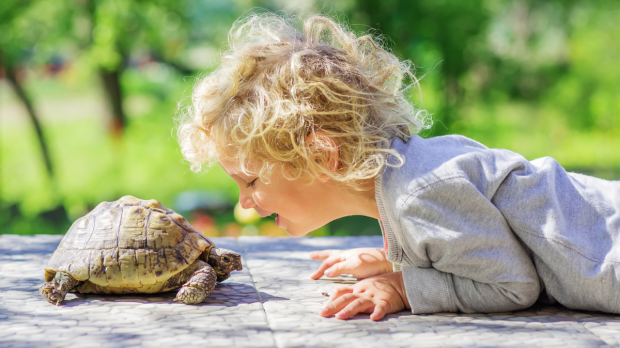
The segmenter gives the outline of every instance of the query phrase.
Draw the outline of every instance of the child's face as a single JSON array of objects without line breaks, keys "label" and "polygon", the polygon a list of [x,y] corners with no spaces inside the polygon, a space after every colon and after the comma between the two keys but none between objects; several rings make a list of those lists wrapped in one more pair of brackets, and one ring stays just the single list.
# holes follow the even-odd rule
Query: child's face
[{"label": "child's face", "polygon": [[279,227],[286,229],[287,233],[296,237],[302,236],[318,228],[339,217],[330,206],[330,200],[335,198],[336,193],[331,185],[327,182],[323,182],[317,179],[311,183],[286,180],[279,171],[275,170],[268,184],[263,182],[255,176],[249,176],[237,169],[235,163],[221,159],[220,164],[225,171],[239,186],[240,194],[239,200],[242,207],[249,209],[253,208],[263,217],[276,213],[276,222]]}]

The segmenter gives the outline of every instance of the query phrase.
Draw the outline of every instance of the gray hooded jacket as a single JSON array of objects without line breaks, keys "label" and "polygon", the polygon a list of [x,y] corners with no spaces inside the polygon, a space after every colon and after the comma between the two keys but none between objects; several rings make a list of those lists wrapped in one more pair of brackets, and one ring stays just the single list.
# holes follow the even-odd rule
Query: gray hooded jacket
[{"label": "gray hooded jacket", "polygon": [[448,136],[425,139],[415,136],[405,143],[399,139],[392,140],[392,147],[406,158],[402,167],[388,167],[375,179],[377,200],[383,232],[388,244],[387,259],[401,267],[407,295],[413,313],[456,312],[491,312],[517,310],[529,307],[540,298],[548,302],[558,302],[569,308],[620,313],[620,181],[608,181],[565,171],[554,159],[547,157],[529,161],[520,155],[507,150],[491,149],[462,136]]}]

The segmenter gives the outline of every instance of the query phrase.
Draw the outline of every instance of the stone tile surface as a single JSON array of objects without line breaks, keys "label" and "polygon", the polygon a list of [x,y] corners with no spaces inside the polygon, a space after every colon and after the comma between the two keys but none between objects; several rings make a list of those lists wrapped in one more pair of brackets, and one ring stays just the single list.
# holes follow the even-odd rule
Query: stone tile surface
[{"label": "stone tile surface", "polygon": [[381,237],[283,238],[243,237],[238,240],[225,238],[213,239],[216,245],[238,251],[243,254],[244,270],[233,274],[229,280],[216,286],[213,294],[200,305],[185,305],[172,302],[175,292],[149,295],[113,296],[69,294],[61,306],[53,306],[41,298],[37,290],[43,282],[43,268],[62,236],[28,236],[0,235],[0,347],[171,347],[184,346],[225,347],[525,347],[620,347],[620,317],[600,313],[571,311],[565,308],[536,306],[521,312],[485,314],[456,314],[412,315],[406,312],[396,313],[379,322],[372,322],[366,314],[347,321],[321,317],[317,314],[327,298],[321,294],[341,285],[355,282],[355,278],[343,277],[332,279],[311,280],[308,275],[321,263],[308,258],[309,251],[329,248],[344,249],[357,247],[382,246]]},{"label": "stone tile surface", "polygon": [[[257,292],[254,287],[247,266],[240,272],[236,272],[225,282],[217,285],[212,295],[199,305],[186,305],[173,302],[175,292],[147,295],[118,295],[68,294],[61,306],[51,305],[40,296],[37,289],[45,282],[43,267],[63,236],[28,236],[0,235],[0,347],[115,347],[136,346],[171,347],[197,345],[209,347],[274,347],[275,343]],[[214,240],[217,246],[239,251],[239,245],[235,239],[219,238]]]},{"label": "stone tile surface", "polygon": [[345,249],[357,247],[383,247],[382,237],[342,237],[289,239],[285,238],[243,237],[239,240],[257,289],[262,294],[268,294],[270,298],[263,297],[262,301],[278,347],[303,347],[307,346],[338,347],[499,347],[507,346],[522,347],[599,347],[620,346],[620,316],[609,316],[599,313],[581,313],[581,318],[575,317],[575,312],[559,307],[548,307],[536,306],[521,312],[484,314],[463,314],[443,313],[431,315],[412,315],[407,312],[396,313],[379,322],[372,322],[367,314],[357,315],[353,320],[343,321],[333,318],[322,318],[317,314],[326,300],[321,294],[343,284],[351,283],[354,279],[343,277],[332,279],[323,278],[317,281],[309,279],[309,275],[317,268],[321,261],[309,260],[308,253],[313,250],[332,249]]}]

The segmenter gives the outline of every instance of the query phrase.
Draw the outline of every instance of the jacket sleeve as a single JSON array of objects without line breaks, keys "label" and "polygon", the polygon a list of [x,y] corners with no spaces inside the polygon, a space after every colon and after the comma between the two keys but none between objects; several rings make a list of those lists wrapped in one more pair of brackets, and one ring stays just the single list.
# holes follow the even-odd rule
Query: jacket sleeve
[{"label": "jacket sleeve", "polygon": [[399,220],[402,240],[400,244],[410,249],[404,253],[410,260],[403,260],[402,272],[407,296],[414,314],[442,312],[493,312],[517,310],[529,307],[538,299],[540,288],[537,272],[526,250],[513,233],[499,210],[464,176],[455,176],[428,185],[409,195],[399,210],[401,214]]}]

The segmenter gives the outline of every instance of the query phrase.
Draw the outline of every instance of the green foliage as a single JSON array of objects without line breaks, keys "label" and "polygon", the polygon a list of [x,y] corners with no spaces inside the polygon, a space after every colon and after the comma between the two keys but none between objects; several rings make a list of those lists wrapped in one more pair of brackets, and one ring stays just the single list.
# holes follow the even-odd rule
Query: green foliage
[{"label": "green foliage", "polygon": [[68,19],[63,15],[62,10],[67,1],[63,0],[56,1],[30,0],[7,0],[0,3],[0,50],[3,54],[4,64],[14,65],[25,60],[26,55],[31,62],[41,62],[48,58],[53,49],[63,44]]},{"label": "green foliage", "polygon": [[435,125],[425,136],[457,133],[471,137],[491,147],[509,148],[531,159],[542,156],[552,155],[568,168],[602,175],[613,180],[620,177],[620,89],[620,49],[619,32],[620,3],[613,1],[594,2],[557,0],[541,2],[531,0],[517,1],[482,1],[388,0],[379,6],[372,0],[359,0],[344,6],[354,29],[374,32],[373,27],[389,38],[396,54],[415,63],[418,75],[424,77],[421,82],[423,101],[420,105],[433,114]]},{"label": "green foliage", "polygon": [[[194,174],[183,160],[172,131],[178,100],[187,100],[196,74],[216,66],[217,54],[234,20],[255,5],[278,11],[283,2],[271,0],[208,1],[171,0],[6,0],[0,2],[0,56],[6,65],[21,67],[23,84],[40,112],[57,176],[48,178],[31,125],[12,113],[22,108],[2,83],[0,125],[0,223],[5,227],[0,233],[64,233],[70,221],[100,202],[129,194],[158,200],[173,208],[175,196],[185,190],[221,190],[233,204],[237,198],[237,186],[217,167],[204,174]],[[610,179],[620,179],[620,34],[620,2],[609,0],[492,1],[406,0],[335,0],[335,6],[345,14],[354,30],[381,35],[398,56],[412,61],[421,80],[422,99],[413,93],[414,101],[434,115],[435,126],[423,136],[458,133],[471,137],[488,146],[512,149],[531,159],[549,154],[569,169]],[[97,74],[102,70],[119,71],[127,122],[123,137],[111,137],[107,131],[111,107],[106,108]],[[349,217],[316,231],[312,235],[379,234],[378,224],[365,218]],[[68,63],[56,77],[44,74],[47,63]],[[216,222],[221,229],[234,222],[229,211]],[[64,213],[70,220],[58,220]]]}]

